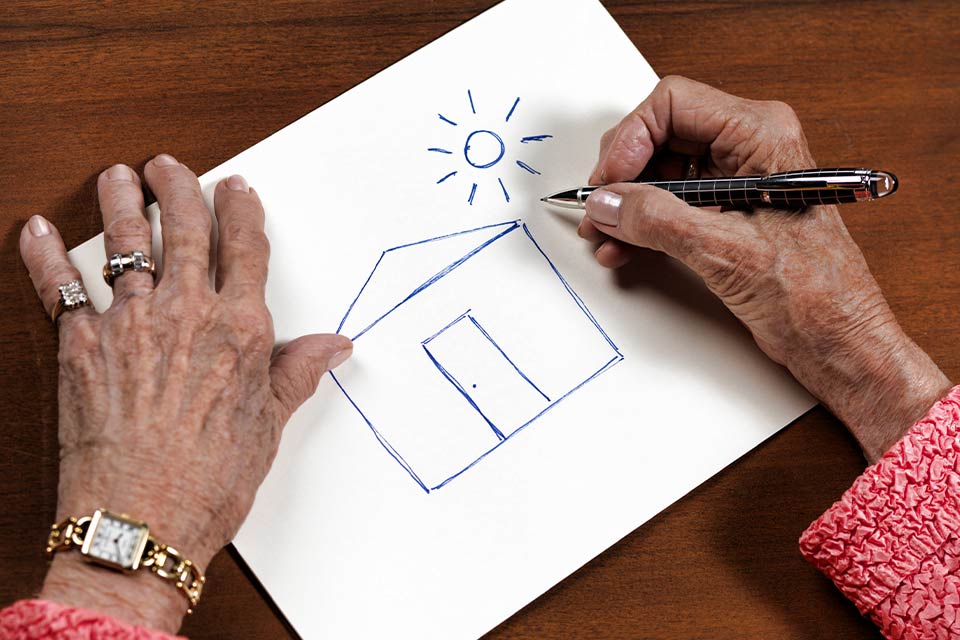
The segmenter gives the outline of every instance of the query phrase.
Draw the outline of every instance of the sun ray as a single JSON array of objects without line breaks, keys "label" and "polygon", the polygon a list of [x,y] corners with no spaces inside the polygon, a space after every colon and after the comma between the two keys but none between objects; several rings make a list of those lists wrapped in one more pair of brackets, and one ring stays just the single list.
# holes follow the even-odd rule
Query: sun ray
[{"label": "sun ray", "polygon": [[516,163],[518,166],[532,174],[541,175],[541,172],[540,172],[523,162],[517,159]]},{"label": "sun ray", "polygon": [[520,99],[521,98],[517,97],[506,117],[505,122],[509,122],[510,119],[517,107],[520,100]]},{"label": "sun ray", "polygon": [[[508,161],[510,152],[516,152],[516,147],[510,147],[497,126],[491,129],[476,128],[480,125],[472,120],[481,120],[473,94],[472,88],[466,88],[466,92],[471,114],[478,117],[467,121],[465,140],[461,156],[458,143],[451,145],[427,147],[428,152],[451,156],[451,160],[456,162],[449,172],[436,180],[437,186],[462,173],[467,184],[471,184],[466,202],[472,207],[484,177],[495,178],[501,190],[505,203],[510,203],[512,199],[505,182],[511,179],[509,173],[502,173],[502,168]],[[518,140],[520,144],[540,143],[554,138],[553,134],[536,134],[509,138],[514,146]],[[514,159],[515,165],[534,176],[541,176],[542,172],[522,160]],[[512,102],[505,116],[504,123],[509,123],[517,112],[521,98],[517,96]],[[437,113],[438,118],[444,123],[454,127],[459,127],[460,115],[455,121],[441,113]],[[483,175],[484,171],[500,164],[501,170]],[[466,165],[460,166],[465,161]],[[457,135],[460,140],[464,139]]]}]

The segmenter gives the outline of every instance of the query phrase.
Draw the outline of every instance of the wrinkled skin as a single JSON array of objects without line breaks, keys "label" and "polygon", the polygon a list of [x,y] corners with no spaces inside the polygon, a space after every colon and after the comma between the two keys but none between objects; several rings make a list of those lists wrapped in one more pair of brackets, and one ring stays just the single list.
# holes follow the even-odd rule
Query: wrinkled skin
[{"label": "wrinkled skin", "polygon": [[[150,274],[127,272],[116,279],[112,306],[101,315],[89,308],[65,312],[60,319],[59,434],[61,453],[57,519],[88,514],[99,506],[147,521],[155,538],[172,546],[203,568],[220,548],[230,541],[245,518],[276,453],[283,427],[294,410],[313,393],[323,372],[350,356],[351,343],[339,335],[310,335],[291,342],[275,354],[272,321],[264,301],[269,246],[263,231],[264,214],[258,197],[238,175],[216,185],[215,206],[219,232],[217,289],[209,287],[209,247],[212,220],[193,172],[168,156],[159,156],[146,165],[145,178],[160,204],[164,241],[165,272],[155,286]],[[58,554],[48,575],[42,597],[104,611],[128,621],[172,632],[178,628],[188,602],[173,586],[143,572],[128,577],[89,566],[72,554]],[[131,169],[118,164],[102,174],[98,181],[107,255],[151,248],[139,177]],[[58,299],[57,284],[80,276],[67,260],[60,235],[48,221],[34,217],[21,234],[21,253],[48,313]]]},{"label": "wrinkled skin", "polygon": [[681,77],[669,77],[662,80],[647,99],[602,137],[599,160],[590,182],[610,185],[592,194],[578,232],[586,239],[599,244],[595,257],[603,265],[615,269],[628,263],[638,250],[651,249],[667,253],[690,267],[751,332],[761,349],[775,361],[788,367],[795,377],[828,406],[855,433],[869,461],[875,460],[951,386],[935,364],[903,333],[858,248],[845,227],[836,206],[821,206],[793,212],[758,209],[752,212],[707,210],[691,207],[672,194],[654,187],[620,183],[637,177],[680,178],[684,155],[704,156],[703,176],[753,175],[816,167],[795,112],[783,103],[745,100]]},{"label": "wrinkled skin", "polygon": [[[350,341],[340,336],[304,336],[274,354],[272,325],[263,299],[268,250],[259,198],[237,175],[217,185],[214,204],[219,230],[217,288],[207,286],[210,217],[191,171],[168,156],[158,156],[145,167],[145,179],[158,198],[163,222],[165,273],[156,286],[148,274],[128,273],[117,278],[114,305],[101,315],[88,308],[65,313],[60,322],[60,420],[61,458],[58,518],[86,514],[101,506],[146,520],[156,538],[177,548],[203,568],[238,529],[275,454],[283,426],[297,406],[313,393],[321,375],[350,356]],[[871,460],[881,453],[950,386],[943,374],[901,331],[834,207],[818,207],[799,213],[694,210],[666,192],[638,185],[612,184],[590,199],[580,235],[598,244],[597,261],[618,268],[642,248],[663,251],[691,266],[751,331],[764,352],[785,365],[850,427]],[[707,154],[706,175],[748,174],[815,166],[794,113],[783,104],[742,100],[681,78],[666,78],[639,108],[603,137],[594,183],[617,183],[645,172],[677,177],[678,154]],[[172,586],[144,572],[123,575],[91,567],[69,552],[55,558],[40,596],[57,602],[101,611],[121,620],[165,631],[178,629],[187,604]],[[151,248],[139,179],[129,168],[117,164],[98,178],[108,254]],[[57,285],[77,277],[56,228],[36,215],[21,232],[21,254],[48,313],[55,306]]]}]

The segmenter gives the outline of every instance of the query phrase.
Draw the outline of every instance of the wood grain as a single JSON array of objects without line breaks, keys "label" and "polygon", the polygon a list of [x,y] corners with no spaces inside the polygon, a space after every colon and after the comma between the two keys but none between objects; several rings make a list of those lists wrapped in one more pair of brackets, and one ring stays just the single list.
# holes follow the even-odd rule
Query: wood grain
[{"label": "wood grain", "polygon": [[[118,161],[140,167],[152,155],[166,150],[202,173],[491,6],[490,0],[326,2],[84,2],[7,0],[0,18],[0,218],[3,314],[0,318],[0,498],[0,606],[35,593],[46,571],[40,544],[55,512],[57,468],[56,337],[40,309],[17,252],[18,228],[35,212],[54,220],[71,246],[101,231],[94,186],[97,172]],[[954,179],[958,142],[960,5],[946,1],[861,3],[809,0],[790,3],[620,1],[605,3],[659,74],[683,74],[747,97],[787,100],[799,113],[815,156],[822,165],[864,165],[890,169],[901,177],[901,190],[892,200],[843,209],[845,219],[905,328],[954,380],[960,380],[960,228]],[[879,635],[797,552],[796,539],[805,526],[835,500],[865,466],[855,444],[836,420],[817,408],[668,509],[491,632],[488,638],[875,638]],[[221,553],[209,569],[209,594],[183,631],[194,639],[282,637],[292,635],[232,552]]]}]

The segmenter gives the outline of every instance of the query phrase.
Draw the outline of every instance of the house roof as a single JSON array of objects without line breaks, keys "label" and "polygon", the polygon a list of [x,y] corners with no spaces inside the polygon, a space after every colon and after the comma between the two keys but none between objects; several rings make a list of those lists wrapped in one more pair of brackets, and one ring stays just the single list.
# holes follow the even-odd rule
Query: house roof
[{"label": "house roof", "polygon": [[520,220],[516,220],[475,228],[422,240],[389,248],[383,252],[345,314],[337,331],[355,340],[361,336],[408,300],[466,262],[484,248],[504,236],[520,228]]}]

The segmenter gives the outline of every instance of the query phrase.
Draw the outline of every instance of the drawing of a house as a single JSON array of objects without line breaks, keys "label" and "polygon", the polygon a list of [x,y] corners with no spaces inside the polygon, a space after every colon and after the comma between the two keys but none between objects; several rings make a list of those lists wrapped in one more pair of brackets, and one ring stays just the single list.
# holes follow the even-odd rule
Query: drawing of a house
[{"label": "drawing of a house", "polygon": [[619,350],[537,244],[526,225],[513,220],[396,247],[384,251],[337,329],[357,342],[356,357],[348,370],[336,372],[334,380],[386,450],[428,494],[459,476],[585,384],[623,359]]}]

